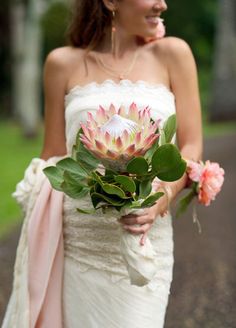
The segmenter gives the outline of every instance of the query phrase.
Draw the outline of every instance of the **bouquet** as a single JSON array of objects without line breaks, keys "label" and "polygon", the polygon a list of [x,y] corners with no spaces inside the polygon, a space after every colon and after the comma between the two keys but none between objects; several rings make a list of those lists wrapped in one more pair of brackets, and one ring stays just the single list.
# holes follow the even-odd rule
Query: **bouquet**
[{"label": "bouquet", "polygon": [[[101,105],[94,115],[88,113],[88,122],[81,123],[72,152],[72,156],[59,161],[55,166],[47,167],[44,171],[54,188],[63,192],[73,198],[79,198],[87,196],[91,197],[91,208],[77,208],[78,212],[87,213],[94,213],[99,209],[117,218],[135,211],[141,211],[145,208],[153,206],[158,199],[163,196],[163,192],[154,191],[152,187],[154,179],[158,179],[162,181],[175,181],[181,178],[186,170],[186,162],[182,157],[177,147],[171,142],[176,130],[176,119],[175,115],[170,116],[160,128],[160,120],[155,121],[151,119],[150,110],[148,106],[140,111],[133,102],[127,109],[122,106],[117,110],[113,104],[106,110]],[[139,242],[140,237],[129,233],[120,227],[120,245],[122,254],[127,267],[131,283],[140,286],[147,284],[155,275],[157,268],[155,252],[149,239],[147,238],[145,244],[141,246]]]}]

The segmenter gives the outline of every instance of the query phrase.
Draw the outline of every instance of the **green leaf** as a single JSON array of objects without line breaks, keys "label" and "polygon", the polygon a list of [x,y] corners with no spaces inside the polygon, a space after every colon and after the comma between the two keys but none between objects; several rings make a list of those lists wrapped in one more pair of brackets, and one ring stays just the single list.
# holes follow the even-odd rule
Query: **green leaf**
[{"label": "green leaf", "polygon": [[71,154],[72,159],[76,161],[76,154],[77,150],[76,152],[76,147],[77,146],[73,145],[72,150],[72,156]]},{"label": "green leaf", "polygon": [[97,182],[103,187],[104,184],[101,178],[97,172],[92,171],[91,174],[92,178]]},{"label": "green leaf", "polygon": [[172,114],[174,115],[169,116],[167,120],[165,122],[163,126],[163,128],[165,135],[165,143],[170,143],[176,131],[176,114]]},{"label": "green leaf", "polygon": [[46,175],[50,182],[53,188],[60,191],[63,191],[61,184],[62,184],[64,180],[63,176],[63,172],[58,168],[54,166],[51,166],[44,169],[43,170],[44,174]]},{"label": "green leaf", "polygon": [[105,176],[112,176],[117,175],[117,172],[111,169],[106,168],[105,171]]},{"label": "green leaf", "polygon": [[148,171],[149,166],[148,163],[144,157],[136,157],[128,162],[127,167],[127,171],[132,174],[142,175],[147,173]]},{"label": "green leaf", "polygon": [[157,175],[156,175],[160,180],[170,182],[175,181],[181,178],[185,172],[186,170],[186,162],[183,160],[181,160],[181,161],[177,166],[172,168],[171,170],[164,172],[157,173]]},{"label": "green leaf", "polygon": [[97,169],[97,167],[100,161],[86,148],[80,140],[80,134],[83,133],[82,127],[77,134],[76,141],[75,150],[76,148],[76,159],[86,170],[91,171]]},{"label": "green leaf", "polygon": [[80,134],[83,134],[83,130],[81,127],[77,133],[76,138],[75,148],[76,147],[78,149],[82,143],[80,139]]},{"label": "green leaf", "polygon": [[91,194],[91,199],[94,207],[95,207],[101,202],[108,204],[110,204],[114,206],[123,206],[125,203],[125,201],[121,200],[117,200],[115,199],[102,194],[94,192],[94,193]]},{"label": "green leaf", "polygon": [[145,180],[141,182],[139,188],[139,198],[145,199],[143,198],[145,198],[150,194],[152,189],[152,185],[151,180]]},{"label": "green leaf", "polygon": [[136,187],[136,195],[139,196],[139,188],[141,181],[137,179],[134,180]]},{"label": "green leaf", "polygon": [[178,149],[174,144],[166,144],[159,147],[154,154],[152,160],[152,169],[158,178],[164,181],[175,181],[179,179],[184,173],[186,169],[186,163],[182,158]]},{"label": "green leaf", "polygon": [[65,171],[63,177],[64,177],[64,181],[61,186],[62,186],[63,191],[70,197],[73,198],[79,198],[83,197],[89,193],[90,188],[83,184],[77,181],[73,178],[72,173]]},{"label": "green leaf", "polygon": [[162,129],[160,133],[159,142],[159,146],[166,144],[166,139],[164,130]]},{"label": "green leaf", "polygon": [[64,171],[63,177],[65,182],[69,184],[74,184],[82,188],[87,188],[88,186],[87,184],[83,183],[83,180],[81,180],[81,176],[73,173],[69,171]]},{"label": "green leaf", "polygon": [[95,209],[91,209],[89,210],[85,209],[77,208],[77,210],[79,213],[86,214],[95,214],[96,213]]},{"label": "green leaf", "polygon": [[176,213],[176,217],[179,217],[180,215],[181,214],[186,210],[189,204],[190,204],[192,200],[195,197],[195,193],[192,189],[187,195],[180,199],[179,203],[178,204]]},{"label": "green leaf", "polygon": [[87,173],[81,165],[77,162],[71,158],[66,158],[60,161],[56,164],[56,167],[60,168],[60,169],[68,171],[77,175],[79,175],[83,178],[87,178],[88,174]]},{"label": "green leaf", "polygon": [[112,195],[116,195],[121,198],[128,198],[130,197],[126,197],[126,196],[123,190],[117,186],[110,184],[105,183],[102,187],[105,192]]},{"label": "green leaf", "polygon": [[176,166],[181,160],[181,156],[177,148],[174,144],[166,144],[161,146],[155,151],[155,152],[152,158],[152,169],[156,171],[157,172],[164,172]]},{"label": "green leaf", "polygon": [[84,197],[86,195],[89,193],[89,188],[83,188],[75,184],[66,182],[64,181],[62,184],[62,188],[65,194],[66,194],[70,197],[75,199]]},{"label": "green leaf", "polygon": [[105,176],[101,176],[101,179],[103,183],[114,183],[114,176],[112,175],[103,175]]},{"label": "green leaf", "polygon": [[141,204],[141,207],[149,207],[155,204],[156,201],[164,195],[164,193],[162,192],[158,192],[156,193],[155,193],[146,198]]},{"label": "green leaf", "polygon": [[115,181],[122,185],[122,186],[124,190],[129,192],[134,193],[136,189],[136,187],[135,183],[132,178],[124,175],[119,175],[114,177]]},{"label": "green leaf", "polygon": [[158,141],[156,141],[149,150],[145,153],[144,158],[148,161],[146,162],[151,163],[152,157],[155,152],[158,148],[159,146]]}]

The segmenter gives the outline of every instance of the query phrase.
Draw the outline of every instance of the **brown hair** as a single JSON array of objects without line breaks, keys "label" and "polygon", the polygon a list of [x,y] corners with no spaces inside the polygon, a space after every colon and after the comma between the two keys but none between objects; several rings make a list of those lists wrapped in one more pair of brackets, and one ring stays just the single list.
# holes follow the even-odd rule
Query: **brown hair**
[{"label": "brown hair", "polygon": [[68,40],[71,45],[77,47],[93,49],[98,45],[104,35],[106,27],[111,26],[112,14],[105,6],[102,0],[75,0],[75,5],[74,3],[71,22],[68,29]]}]

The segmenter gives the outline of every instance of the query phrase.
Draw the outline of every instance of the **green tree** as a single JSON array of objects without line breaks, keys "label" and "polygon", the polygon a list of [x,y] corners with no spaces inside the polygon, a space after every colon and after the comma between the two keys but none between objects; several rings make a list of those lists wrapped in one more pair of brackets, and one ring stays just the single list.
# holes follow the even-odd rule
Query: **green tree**
[{"label": "green tree", "polygon": [[58,47],[65,45],[65,35],[69,20],[69,11],[68,7],[65,3],[61,2],[57,2],[52,4],[44,14],[41,20],[41,24],[43,36],[43,61],[48,53],[52,50]]},{"label": "green tree", "polygon": [[176,36],[184,39],[190,44],[197,61],[200,65],[207,66],[212,63],[212,56],[215,27],[215,21],[217,5],[215,0],[194,1],[184,0],[177,0],[169,2],[167,0],[168,9],[163,16],[164,17],[168,35]]}]

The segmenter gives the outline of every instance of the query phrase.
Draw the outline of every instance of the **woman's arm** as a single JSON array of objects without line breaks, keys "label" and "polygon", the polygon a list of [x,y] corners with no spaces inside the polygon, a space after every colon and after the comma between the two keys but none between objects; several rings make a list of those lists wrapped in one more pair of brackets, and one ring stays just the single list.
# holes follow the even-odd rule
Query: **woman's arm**
[{"label": "woman's arm", "polygon": [[[177,131],[176,135],[177,139],[177,144],[184,159],[191,159],[196,161],[202,158],[203,145],[202,136],[202,125],[201,108],[198,83],[198,78],[196,64],[191,50],[187,43],[179,38],[170,37],[166,39],[168,43],[167,48],[168,48],[167,63],[169,72],[171,88],[175,96],[176,104],[177,127]],[[164,184],[170,186],[172,193],[172,199],[174,199],[179,192],[186,186],[187,176],[185,173],[182,178],[175,182],[171,183],[166,183]]]},{"label": "woman's arm", "polygon": [[[170,37],[165,40],[166,57],[171,87],[175,96],[176,104],[177,128],[177,143],[183,158],[197,160],[201,159],[202,155],[202,126],[201,109],[199,93],[197,71],[195,61],[190,48],[185,41],[177,38]],[[139,242],[143,245],[147,237],[147,233],[157,216],[164,213],[167,209],[169,204],[186,185],[187,177],[186,172],[182,178],[174,182],[163,182],[163,186],[170,190],[169,197],[166,194],[157,201],[155,205],[145,211],[144,215],[129,217],[123,217],[121,221],[126,229],[132,233],[139,234],[143,234]],[[141,224],[141,227],[133,227],[134,224]]]},{"label": "woman's arm", "polygon": [[[198,79],[196,64],[191,50],[188,44],[183,40],[174,37],[166,38],[167,45],[166,56],[171,88],[175,96],[176,113],[177,121],[177,130],[176,134],[178,147],[179,147],[182,157],[186,159],[191,159],[196,161],[202,159],[203,144],[202,135],[202,122],[200,98],[199,94]],[[163,182],[165,196],[161,198],[153,208],[154,213],[157,212],[158,214],[164,212],[167,207],[167,203],[173,201],[181,190],[185,188],[187,181],[187,174],[185,173],[180,179],[174,182]],[[168,191],[169,196],[165,191]]]},{"label": "woman's arm", "polygon": [[45,123],[44,142],[43,149],[40,156],[41,158],[46,160],[53,156],[60,156],[66,154],[65,129],[64,106],[64,98],[66,90],[66,64],[63,55],[63,48],[59,48],[52,51],[48,56],[45,63],[44,68],[44,84],[45,106]]}]

